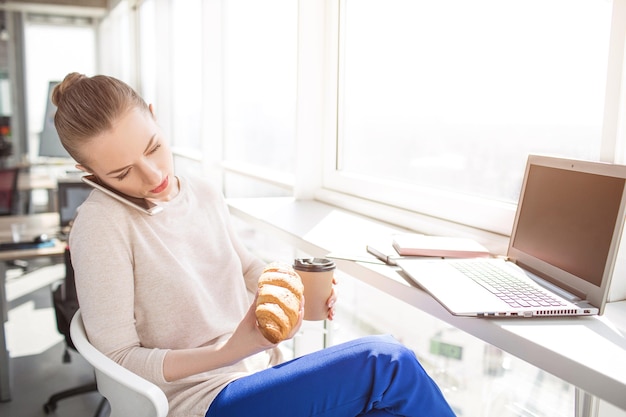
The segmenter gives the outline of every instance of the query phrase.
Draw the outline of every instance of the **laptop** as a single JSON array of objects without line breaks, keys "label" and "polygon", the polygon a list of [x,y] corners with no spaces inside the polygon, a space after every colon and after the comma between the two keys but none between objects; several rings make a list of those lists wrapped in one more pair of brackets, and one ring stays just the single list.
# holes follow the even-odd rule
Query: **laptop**
[{"label": "laptop", "polygon": [[58,211],[60,222],[60,234],[64,236],[68,234],[79,206],[87,199],[93,188],[76,177],[69,177],[67,178],[60,178],[57,183],[58,187]]},{"label": "laptop", "polygon": [[[505,258],[431,259],[401,259],[396,261],[408,278],[429,293],[454,315],[480,317],[517,317],[602,315],[606,303],[625,219],[626,199],[626,166],[543,156],[531,155],[528,159],[508,250]],[[481,282],[490,279],[493,272],[485,272],[482,267],[520,279],[528,287],[506,294],[493,282]],[[544,294],[549,300],[522,301],[536,291]],[[478,274],[466,270],[481,268]],[[519,303],[516,297],[523,297]]]}]

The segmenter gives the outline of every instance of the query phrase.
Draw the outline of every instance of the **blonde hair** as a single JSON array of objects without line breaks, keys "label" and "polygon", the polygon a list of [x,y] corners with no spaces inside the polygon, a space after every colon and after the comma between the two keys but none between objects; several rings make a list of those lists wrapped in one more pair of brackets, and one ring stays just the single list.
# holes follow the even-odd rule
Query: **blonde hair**
[{"label": "blonde hair", "polygon": [[51,100],[57,107],[54,122],[62,144],[69,154],[79,163],[85,164],[85,156],[81,151],[82,145],[96,136],[111,129],[115,121],[131,109],[135,107],[149,112],[148,104],[129,85],[113,77],[101,75],[90,77],[75,72],[69,74],[53,90]]}]

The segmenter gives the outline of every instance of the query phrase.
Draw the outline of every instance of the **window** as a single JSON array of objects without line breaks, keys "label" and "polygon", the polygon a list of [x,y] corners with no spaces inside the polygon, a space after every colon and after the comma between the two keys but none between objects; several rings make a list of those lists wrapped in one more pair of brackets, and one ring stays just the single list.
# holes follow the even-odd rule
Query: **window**
[{"label": "window", "polygon": [[[25,32],[24,44],[25,48],[28,115],[28,137],[36,147],[31,150],[31,158],[35,158],[38,153],[39,134],[43,131],[46,108],[48,101],[49,85],[50,81],[61,81],[69,72],[77,72],[93,75],[95,67],[95,36],[94,29],[89,18],[77,18],[57,16],[28,15],[24,26]],[[82,51],[78,55],[75,51]]]},{"label": "window", "polygon": [[158,58],[157,47],[158,43],[157,36],[156,5],[154,0],[145,0],[139,5],[138,19],[139,23],[138,28],[138,34],[139,46],[138,50],[139,62],[139,80],[140,92],[142,96],[147,102],[155,105],[158,116],[160,107],[157,101],[157,78]]},{"label": "window", "polygon": [[[341,0],[340,7],[338,117],[336,165],[327,168],[325,185],[333,189],[504,234],[510,233],[513,205],[517,200],[526,158],[529,153],[547,153],[561,156],[597,160],[600,156],[603,124],[612,4],[608,1],[584,0],[573,2],[566,0],[505,1],[487,0],[440,2],[424,0]],[[494,210],[506,211],[506,215],[492,214]],[[493,224],[497,218],[504,218],[503,224]]]},{"label": "window", "polygon": [[135,49],[134,46],[134,31],[132,26],[134,22],[131,18],[131,10],[128,0],[121,0],[107,15],[100,23],[99,28],[98,46],[100,56],[98,73],[116,77],[128,83],[133,86],[135,85],[135,78],[134,66],[136,62],[134,58]]},{"label": "window", "polygon": [[231,0],[222,2],[223,13],[223,128],[224,160],[231,166],[249,166],[262,172],[277,171],[287,175],[294,172],[295,117],[296,99],[298,2],[290,0]]},{"label": "window", "polygon": [[203,82],[202,63],[202,5],[200,0],[181,2],[172,1],[170,6],[172,13],[172,48],[170,56],[158,58],[159,65],[171,65],[172,71],[171,87],[172,101],[171,113],[174,128],[171,139],[173,146],[199,152],[202,148],[202,86]]}]

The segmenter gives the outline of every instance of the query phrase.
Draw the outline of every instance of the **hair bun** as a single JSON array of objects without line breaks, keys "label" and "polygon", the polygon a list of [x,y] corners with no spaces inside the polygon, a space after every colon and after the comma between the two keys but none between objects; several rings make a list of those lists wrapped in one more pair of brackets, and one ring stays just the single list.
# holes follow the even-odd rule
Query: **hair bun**
[{"label": "hair bun", "polygon": [[51,100],[54,105],[58,107],[59,103],[61,102],[65,92],[69,89],[76,83],[83,79],[88,78],[83,74],[74,72],[67,75],[62,82],[55,86],[52,93]]}]

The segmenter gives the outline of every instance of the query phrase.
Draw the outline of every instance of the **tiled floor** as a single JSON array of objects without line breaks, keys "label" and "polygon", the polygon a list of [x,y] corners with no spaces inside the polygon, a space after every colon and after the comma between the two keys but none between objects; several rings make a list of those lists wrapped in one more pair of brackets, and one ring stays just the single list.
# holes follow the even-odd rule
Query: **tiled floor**
[{"label": "tiled floor", "polygon": [[44,405],[52,394],[66,389],[93,382],[93,370],[74,350],[70,354],[72,359],[70,363],[63,363],[63,356],[65,345],[62,337],[57,331],[51,300],[51,286],[64,276],[63,265],[51,265],[42,267],[22,276],[18,270],[10,271],[7,281],[7,297],[9,301],[9,320],[5,325],[8,346],[11,353],[12,401],[0,402],[0,417],[42,417],[47,416],[70,417],[88,417],[94,415],[101,398],[97,392],[84,394],[60,401],[55,411],[49,414],[44,412]]}]

